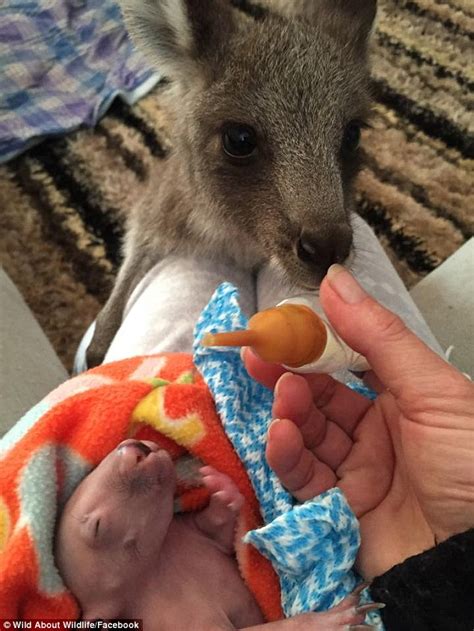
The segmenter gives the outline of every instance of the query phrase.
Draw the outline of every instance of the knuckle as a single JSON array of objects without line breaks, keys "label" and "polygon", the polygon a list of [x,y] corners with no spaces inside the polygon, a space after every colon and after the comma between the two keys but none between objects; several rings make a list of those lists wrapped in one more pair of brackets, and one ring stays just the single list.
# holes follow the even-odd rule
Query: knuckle
[{"label": "knuckle", "polygon": [[399,341],[405,337],[407,332],[407,328],[401,318],[395,314],[377,305],[374,316],[374,325],[378,335],[387,341],[394,342]]},{"label": "knuckle", "polygon": [[331,401],[334,397],[336,393],[337,386],[337,382],[333,379],[328,377],[323,387],[316,397],[314,397],[314,402],[318,409],[324,409]]}]

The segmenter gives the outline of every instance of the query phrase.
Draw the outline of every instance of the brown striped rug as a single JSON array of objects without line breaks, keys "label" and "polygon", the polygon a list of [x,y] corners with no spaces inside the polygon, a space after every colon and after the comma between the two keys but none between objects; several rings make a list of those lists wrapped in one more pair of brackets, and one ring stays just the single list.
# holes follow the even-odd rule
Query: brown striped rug
[{"label": "brown striped rug", "polygon": [[[474,178],[474,120],[473,116],[474,58],[474,5],[471,0],[381,0],[375,37],[373,74],[378,114],[373,128],[365,132],[366,167],[358,180],[358,211],[370,222],[407,285],[411,286],[452,254],[473,234]],[[74,350],[86,325],[93,319],[109,293],[119,259],[119,249],[124,215],[143,190],[151,162],[164,156],[166,121],[160,107],[159,89],[131,108],[117,101],[94,131],[81,131],[66,138],[48,140],[0,169],[0,262],[25,297],[67,368],[71,367]]]}]

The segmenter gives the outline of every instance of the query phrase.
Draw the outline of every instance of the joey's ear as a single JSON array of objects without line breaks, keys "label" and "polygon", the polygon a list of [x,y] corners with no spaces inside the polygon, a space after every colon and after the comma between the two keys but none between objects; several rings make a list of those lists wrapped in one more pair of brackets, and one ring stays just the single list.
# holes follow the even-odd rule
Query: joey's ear
[{"label": "joey's ear", "polygon": [[343,43],[347,43],[353,45],[360,53],[367,49],[368,42],[375,18],[377,7],[377,0],[320,0],[320,13],[319,17],[323,29],[325,29]]},{"label": "joey's ear", "polygon": [[198,67],[205,68],[205,63],[227,41],[234,28],[234,18],[233,11],[228,0],[119,0],[127,28],[134,42],[154,67],[164,75],[172,79],[186,79],[196,74]]},{"label": "joey's ear", "polygon": [[318,24],[320,28],[337,38],[343,44],[348,43],[361,50],[366,48],[376,14],[377,0],[294,0],[290,3],[286,0],[266,0],[267,4],[283,14],[304,19],[312,24]]}]

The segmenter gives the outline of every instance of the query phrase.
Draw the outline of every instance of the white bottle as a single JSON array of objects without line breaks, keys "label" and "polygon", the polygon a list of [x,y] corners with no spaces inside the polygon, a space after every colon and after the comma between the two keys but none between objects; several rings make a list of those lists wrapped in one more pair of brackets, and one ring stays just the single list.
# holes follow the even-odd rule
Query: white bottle
[{"label": "white bottle", "polygon": [[314,293],[308,292],[282,301],[278,306],[286,304],[302,304],[309,308],[319,316],[326,327],[327,335],[327,340],[325,348],[319,359],[309,364],[297,368],[284,366],[293,372],[300,373],[325,373],[330,374],[345,369],[358,372],[362,372],[371,369],[365,357],[351,349],[337,334],[328,322],[322,309],[317,309],[315,304]]}]

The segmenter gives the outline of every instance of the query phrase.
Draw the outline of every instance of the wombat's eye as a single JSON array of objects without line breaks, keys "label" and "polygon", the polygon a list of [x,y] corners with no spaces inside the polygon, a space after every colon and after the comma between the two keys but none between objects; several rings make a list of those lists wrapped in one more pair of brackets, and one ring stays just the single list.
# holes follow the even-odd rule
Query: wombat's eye
[{"label": "wombat's eye", "polygon": [[236,159],[242,159],[251,157],[255,154],[257,147],[257,135],[255,130],[251,126],[233,123],[225,126],[222,132],[222,145],[225,153],[230,157]]},{"label": "wombat's eye", "polygon": [[344,132],[342,143],[342,149],[344,153],[349,154],[355,152],[359,145],[361,137],[361,124],[357,121],[351,121],[347,126]]}]

